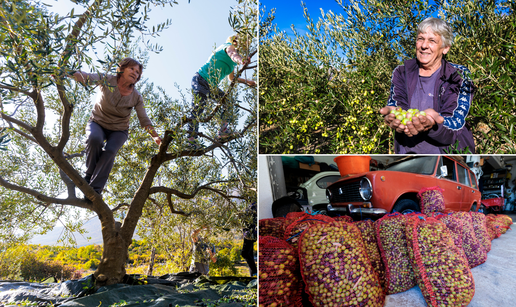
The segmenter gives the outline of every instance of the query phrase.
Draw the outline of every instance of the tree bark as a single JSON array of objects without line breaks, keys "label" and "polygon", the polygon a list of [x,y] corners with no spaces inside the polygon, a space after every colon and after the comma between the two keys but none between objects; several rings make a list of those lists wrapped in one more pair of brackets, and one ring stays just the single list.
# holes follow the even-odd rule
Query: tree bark
[{"label": "tree bark", "polygon": [[155,260],[155,254],[156,250],[155,247],[152,247],[150,258],[149,265],[146,276],[152,276],[153,272],[153,268]]},{"label": "tree bark", "polygon": [[122,280],[126,273],[125,268],[128,258],[128,250],[131,240],[127,240],[122,237],[120,233],[120,223],[113,220],[115,219],[107,218],[101,218],[103,241],[103,252],[101,261],[94,275],[96,282],[96,288],[104,286],[118,283]]}]

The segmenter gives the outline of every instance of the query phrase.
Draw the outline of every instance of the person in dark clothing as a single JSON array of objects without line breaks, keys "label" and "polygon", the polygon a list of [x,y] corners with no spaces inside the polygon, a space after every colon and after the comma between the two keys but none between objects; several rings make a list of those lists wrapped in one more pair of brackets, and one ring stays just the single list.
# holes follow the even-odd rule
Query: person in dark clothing
[{"label": "person in dark clothing", "polygon": [[257,239],[257,229],[256,225],[257,217],[257,212],[256,203],[252,203],[246,210],[247,219],[243,231],[243,244],[242,248],[241,255],[246,261],[249,267],[251,276],[256,276],[257,272],[257,267],[254,258],[254,244]]},{"label": "person in dark clothing", "polygon": [[[466,118],[471,107],[475,87],[469,76],[470,72],[466,67],[448,62],[443,58],[453,44],[453,33],[451,27],[441,19],[431,17],[424,20],[418,27],[418,32],[416,40],[416,58],[408,60],[395,69],[392,76],[390,94],[386,107],[380,110],[386,124],[396,131],[395,136],[395,154],[441,154],[449,152],[453,148],[463,151],[467,148],[471,153],[475,153],[475,146],[473,136],[466,122]],[[405,125],[390,112],[398,108],[405,110],[414,109],[425,111],[426,115],[413,116]]]}]

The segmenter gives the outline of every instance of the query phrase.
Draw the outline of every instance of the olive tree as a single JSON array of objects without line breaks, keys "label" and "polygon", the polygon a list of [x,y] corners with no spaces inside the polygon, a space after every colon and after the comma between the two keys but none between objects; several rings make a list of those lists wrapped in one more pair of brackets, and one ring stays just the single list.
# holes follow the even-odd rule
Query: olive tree
[{"label": "olive tree", "polygon": [[[72,11],[64,16],[50,12],[41,4],[22,1],[3,1],[0,5],[0,127],[8,130],[10,140],[6,150],[0,151],[0,194],[2,198],[2,214],[11,226],[22,226],[29,230],[38,226],[50,228],[59,219],[71,230],[80,229],[83,211],[95,213],[102,226],[103,248],[102,260],[94,274],[98,287],[119,282],[125,274],[127,251],[142,215],[149,207],[167,208],[171,213],[198,218],[205,216],[202,212],[236,212],[245,194],[253,195],[256,190],[256,158],[254,153],[256,128],[256,94],[254,89],[230,83],[224,85],[225,96],[210,108],[200,120],[207,128],[198,134],[208,146],[200,150],[192,151],[187,149],[185,127],[189,120],[190,97],[185,94],[179,99],[172,99],[166,92],[170,90],[157,87],[149,80],[142,80],[136,85],[144,100],[149,114],[163,140],[159,147],[140,129],[136,119],[131,120],[128,141],[119,153],[105,192],[100,196],[86,182],[82,176],[84,149],[84,128],[92,106],[90,99],[94,89],[72,82],[66,76],[77,69],[113,73],[119,60],[131,54],[145,64],[148,52],[160,51],[162,47],[152,44],[152,38],[170,26],[170,20],[150,27],[148,12],[156,5],[178,5],[174,0],[124,0],[106,1],[97,0],[77,2],[85,10],[80,13]],[[229,21],[235,31],[249,38],[245,50],[251,58],[256,52],[255,8],[252,1],[238,1],[229,12]],[[220,142],[215,136],[215,122],[221,120],[217,110],[224,104],[228,105],[234,115],[231,122],[238,130],[239,134]],[[238,74],[248,71],[254,75],[254,64],[250,63],[239,70]],[[131,45],[137,36],[141,38],[138,46]],[[92,202],[77,195],[77,189]]]}]

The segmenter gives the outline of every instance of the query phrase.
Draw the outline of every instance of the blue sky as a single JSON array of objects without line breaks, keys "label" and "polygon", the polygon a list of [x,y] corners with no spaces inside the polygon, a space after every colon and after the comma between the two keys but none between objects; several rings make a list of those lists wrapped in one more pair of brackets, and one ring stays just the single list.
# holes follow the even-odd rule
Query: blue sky
[{"label": "blue sky", "polygon": [[[266,7],[267,10],[274,8],[276,9],[275,16],[275,22],[280,30],[285,31],[289,34],[291,34],[291,25],[293,24],[298,31],[303,34],[306,27],[306,22],[303,13],[303,9],[301,5],[301,2],[305,3],[311,18],[317,21],[321,14],[321,7],[325,12],[330,10],[336,13],[342,12],[342,9],[336,1],[332,0],[324,0],[320,1],[314,0],[261,0],[260,4]],[[345,3],[348,1],[342,1]]]}]

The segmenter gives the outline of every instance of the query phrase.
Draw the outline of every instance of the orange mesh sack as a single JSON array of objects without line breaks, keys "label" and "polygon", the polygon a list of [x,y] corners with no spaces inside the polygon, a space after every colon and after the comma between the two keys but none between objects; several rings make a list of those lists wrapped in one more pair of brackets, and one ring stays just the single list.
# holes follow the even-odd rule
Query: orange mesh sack
[{"label": "orange mesh sack", "polygon": [[[509,227],[511,227],[513,223],[512,219],[509,216],[501,214],[499,215],[497,215],[497,219],[501,221],[504,225],[506,230],[511,228]],[[503,233],[505,233],[504,231]]]},{"label": "orange mesh sack", "polygon": [[463,224],[461,220],[449,214],[437,213],[432,213],[427,216],[437,219],[442,222],[446,225],[453,240],[455,245],[457,246],[464,256],[465,256],[463,249]]},{"label": "orange mesh sack", "polygon": [[336,221],[341,221],[351,223],[353,222],[353,218],[351,216],[343,215],[341,216],[339,216],[332,218]]},{"label": "orange mesh sack", "polygon": [[319,223],[329,223],[333,221],[331,217],[324,215],[317,214],[313,216],[309,215],[303,216],[305,217],[300,218],[288,225],[284,233],[284,237],[283,238],[297,250],[298,248],[298,241],[302,233],[312,225]]},{"label": "orange mesh sack", "polygon": [[409,260],[406,237],[405,238],[406,217],[398,213],[394,213],[386,215],[375,222],[377,242],[385,268],[385,290],[387,295],[403,292],[415,286],[416,282],[413,270]]},{"label": "orange mesh sack", "polygon": [[508,229],[510,228],[503,219],[502,215],[500,215],[488,214],[487,217],[491,217],[493,219],[492,222],[496,227],[499,230],[500,234],[505,234]]},{"label": "orange mesh sack", "polygon": [[429,306],[467,306],[474,296],[475,288],[473,277],[467,261],[464,257],[462,252],[455,245],[448,229],[444,223],[433,218],[420,215],[407,216],[406,231],[406,236],[408,243],[409,255],[417,282],[426,301]]},{"label": "orange mesh sack", "polygon": [[482,245],[477,238],[473,227],[473,223],[471,217],[468,212],[458,211],[460,212],[451,212],[450,214],[455,217],[460,219],[463,224],[463,248],[470,267],[471,268],[475,267],[485,262],[487,258],[487,254]]},{"label": "orange mesh sack", "polygon": [[299,264],[296,251],[287,243],[284,240],[268,236],[259,236],[259,243],[259,306],[302,306],[302,292],[303,284],[299,270]]},{"label": "orange mesh sack", "polygon": [[362,221],[358,221],[354,223],[360,231],[362,236],[363,242],[366,249],[367,254],[372,265],[379,278],[380,284],[385,289],[385,269],[378,246],[376,236],[375,228],[374,224],[372,220],[364,220]]},{"label": "orange mesh sack", "polygon": [[500,226],[495,216],[490,215],[486,215],[486,226],[490,239],[493,240],[501,236],[501,231]]},{"label": "orange mesh sack", "polygon": [[427,214],[433,212],[444,212],[445,206],[444,197],[442,193],[443,191],[440,187],[436,186],[434,187],[422,188],[417,195],[420,200],[420,206],[422,214]]},{"label": "orange mesh sack", "polygon": [[313,306],[383,306],[385,298],[377,276],[369,260],[358,229],[354,224],[335,221],[329,224],[315,224],[302,234],[299,246],[299,252],[302,276],[305,283],[305,289]]},{"label": "orange mesh sack", "polygon": [[487,231],[486,222],[486,218],[484,214],[479,212],[470,212],[470,213],[472,219],[474,231],[477,238],[484,248],[485,251],[488,252],[491,250],[491,240]]},{"label": "orange mesh sack", "polygon": [[278,218],[260,219],[259,222],[259,236],[271,236],[282,239],[284,235],[285,229],[285,218],[281,217],[276,217]]}]

